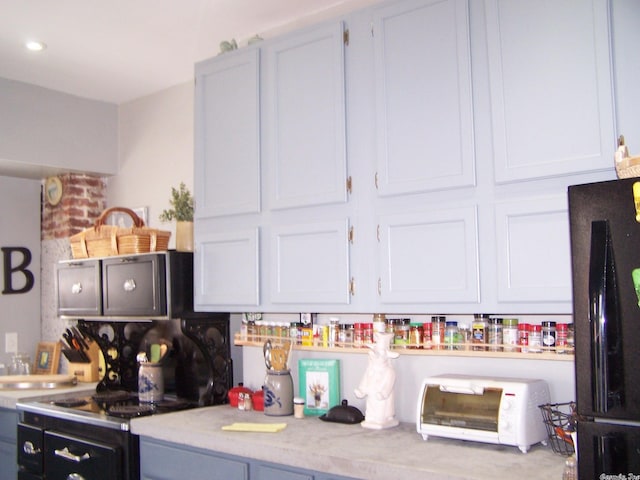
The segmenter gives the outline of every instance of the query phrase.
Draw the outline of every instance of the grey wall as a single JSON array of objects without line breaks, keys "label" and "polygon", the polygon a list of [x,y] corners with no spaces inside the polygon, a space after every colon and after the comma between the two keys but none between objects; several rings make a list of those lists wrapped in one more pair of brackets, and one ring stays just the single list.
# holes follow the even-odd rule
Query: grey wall
[{"label": "grey wall", "polygon": [[[16,332],[18,336],[18,350],[31,354],[32,361],[35,357],[36,346],[40,338],[40,276],[40,199],[41,181],[4,177],[0,176],[0,247],[27,247],[33,256],[27,269],[33,273],[35,281],[33,289],[25,293],[11,294],[1,293],[10,287],[4,283],[4,275],[0,275],[0,363],[9,364],[10,356],[5,349],[5,333]],[[25,276],[21,273],[15,273],[12,277],[12,287],[18,289],[25,285]],[[5,268],[4,259],[0,255],[0,272]],[[22,260],[22,256],[17,256],[14,262],[14,268]]]},{"label": "grey wall", "polygon": [[7,79],[0,78],[0,175],[10,173],[26,165],[37,174],[40,170],[35,167],[59,168],[65,171],[76,171],[108,175],[116,174],[118,170],[117,152],[118,144],[118,109],[117,105],[82,98]]}]

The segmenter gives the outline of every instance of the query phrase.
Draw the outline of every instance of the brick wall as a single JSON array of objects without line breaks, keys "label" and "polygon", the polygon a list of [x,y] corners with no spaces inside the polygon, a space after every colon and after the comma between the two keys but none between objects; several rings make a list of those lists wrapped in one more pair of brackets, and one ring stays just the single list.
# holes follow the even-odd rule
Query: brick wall
[{"label": "brick wall", "polygon": [[106,184],[103,178],[84,174],[65,174],[59,176],[63,187],[63,194],[59,203],[53,206],[44,200],[43,204],[41,226],[42,240],[66,238],[93,225],[96,220],[106,207]]}]

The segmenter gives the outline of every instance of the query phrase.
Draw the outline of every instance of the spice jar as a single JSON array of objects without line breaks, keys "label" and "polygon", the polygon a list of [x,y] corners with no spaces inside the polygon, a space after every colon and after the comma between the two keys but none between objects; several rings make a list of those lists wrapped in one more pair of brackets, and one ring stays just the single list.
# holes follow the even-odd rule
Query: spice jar
[{"label": "spice jar", "polygon": [[446,350],[458,350],[460,342],[458,325],[458,321],[447,321],[445,325],[445,335],[444,342]]},{"label": "spice jar", "polygon": [[359,322],[354,324],[353,337],[353,346],[356,348],[362,348],[364,345],[364,324]]},{"label": "spice jar", "polygon": [[338,340],[339,319],[334,317],[329,319],[328,345],[330,347],[335,347]]},{"label": "spice jar", "polygon": [[354,327],[353,325],[345,324],[340,324],[338,332],[338,346],[343,347],[350,347],[353,345]]},{"label": "spice jar", "polygon": [[409,348],[416,349],[421,349],[423,340],[423,328],[422,324],[418,323],[410,323],[409,342]]},{"label": "spice jar", "polygon": [[373,324],[369,322],[370,323],[363,323],[363,345],[366,346],[372,344],[373,344],[374,339],[373,338]]},{"label": "spice jar", "polygon": [[530,325],[527,323],[520,323],[518,326],[518,343],[521,353],[529,353],[529,337]]},{"label": "spice jar", "polygon": [[472,338],[471,335],[471,330],[467,324],[458,324],[458,328],[460,336],[460,343],[462,344],[460,347],[461,350],[470,350]]},{"label": "spice jar", "polygon": [[529,353],[542,353],[542,329],[541,325],[537,325],[533,324],[530,328],[528,340],[529,346]]},{"label": "spice jar", "polygon": [[410,324],[410,320],[407,318],[403,319],[399,319],[395,322],[394,333],[394,346],[402,348],[406,348],[409,342]]},{"label": "spice jar", "polygon": [[480,314],[474,314],[474,320],[472,324],[472,335],[473,351],[485,351],[486,347],[485,345],[487,341],[486,332],[487,326],[485,316]]},{"label": "spice jar", "polygon": [[555,349],[556,341],[556,323],[552,321],[542,321],[542,343],[544,348],[550,350]]},{"label": "spice jar", "polygon": [[502,351],[503,335],[503,318],[490,318],[488,323],[487,334],[487,338],[489,346],[488,349],[490,351]]},{"label": "spice jar", "polygon": [[432,325],[429,321],[422,324],[422,349],[432,349]]},{"label": "spice jar", "polygon": [[374,314],[373,319],[373,330],[376,332],[380,332],[384,333],[385,332],[387,327],[387,323],[385,314]]},{"label": "spice jar", "polygon": [[575,334],[574,323],[569,323],[567,329],[567,353],[572,354],[574,353],[575,347]]},{"label": "spice jar", "polygon": [[432,334],[432,349],[443,349],[446,325],[446,316],[432,316],[431,322]]},{"label": "spice jar", "polygon": [[567,353],[567,344],[568,328],[568,324],[564,323],[558,323],[556,326],[556,354],[563,354]]},{"label": "spice jar", "polygon": [[518,320],[513,318],[503,319],[503,351],[508,352],[514,352],[518,351]]}]

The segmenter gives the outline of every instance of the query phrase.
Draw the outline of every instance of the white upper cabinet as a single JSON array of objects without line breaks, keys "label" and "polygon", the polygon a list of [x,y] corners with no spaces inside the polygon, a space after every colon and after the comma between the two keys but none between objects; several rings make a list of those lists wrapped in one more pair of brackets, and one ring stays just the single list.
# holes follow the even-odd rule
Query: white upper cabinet
[{"label": "white upper cabinet", "polygon": [[345,119],[345,75],[343,22],[335,22],[330,24],[308,29],[269,43],[264,48],[264,58],[265,64],[263,85],[265,101],[263,125],[265,161],[269,166],[268,174],[269,204],[270,209],[279,209],[338,203],[347,201],[346,184],[347,169]]},{"label": "white upper cabinet", "polygon": [[379,287],[381,304],[409,304],[416,305],[452,303],[468,303],[476,305],[480,302],[477,224],[477,213],[474,207],[446,208],[407,214],[384,216],[380,218],[379,231],[381,254],[379,259],[381,275]]},{"label": "white upper cabinet", "polygon": [[437,190],[475,184],[472,94],[468,7],[467,0],[412,0],[392,4],[374,11],[375,76],[377,158],[377,183],[380,195],[392,195]]},{"label": "white upper cabinet", "polygon": [[349,276],[349,259],[348,220],[329,222],[316,222],[273,227],[272,232],[269,273],[271,289],[271,302],[282,307],[286,305],[299,305],[303,303],[315,305],[324,305],[329,304],[346,306],[350,303]]},{"label": "white upper cabinet", "polygon": [[511,303],[533,305],[539,303],[548,304],[556,302],[564,303],[566,309],[571,298],[571,259],[567,200],[566,195],[551,195],[540,197],[522,199],[497,203],[495,208],[496,224],[496,242],[498,274],[498,302],[507,304]]},{"label": "white upper cabinet", "polygon": [[200,63],[196,67],[195,118],[195,183],[196,200],[195,218],[204,218],[260,211],[260,105],[259,82],[259,50],[254,48],[234,52]]},{"label": "white upper cabinet", "polygon": [[527,0],[486,0],[486,14],[495,164],[495,179],[499,183],[606,169],[611,167],[615,142],[608,17],[608,2],[604,0],[564,0],[543,2]]}]

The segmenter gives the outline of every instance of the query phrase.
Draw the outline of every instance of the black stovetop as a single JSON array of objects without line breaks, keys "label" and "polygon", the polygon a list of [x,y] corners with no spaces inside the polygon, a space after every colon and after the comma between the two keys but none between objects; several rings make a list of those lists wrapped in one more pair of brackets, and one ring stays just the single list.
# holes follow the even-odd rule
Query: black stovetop
[{"label": "black stovetop", "polygon": [[44,396],[22,400],[17,403],[18,410],[42,415],[128,431],[130,419],[144,416],[161,414],[200,407],[196,402],[167,396],[161,401],[156,403],[146,403],[140,402],[136,393],[123,390],[109,390],[97,392],[90,390],[85,390]]}]

